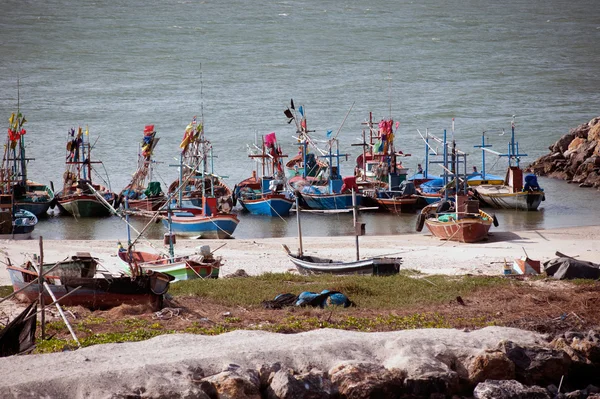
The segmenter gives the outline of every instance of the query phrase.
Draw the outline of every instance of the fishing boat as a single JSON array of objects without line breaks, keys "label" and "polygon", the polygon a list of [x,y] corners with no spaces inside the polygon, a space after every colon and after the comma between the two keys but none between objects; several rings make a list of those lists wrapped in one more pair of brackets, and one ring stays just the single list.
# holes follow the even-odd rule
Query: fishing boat
[{"label": "fishing boat", "polygon": [[56,195],[61,212],[78,217],[94,217],[109,216],[111,212],[104,202],[114,205],[116,200],[116,194],[103,185],[93,183],[92,178],[93,164],[101,164],[101,161],[92,161],[91,156],[92,145],[89,140],[89,131],[86,127],[85,134],[80,126],[77,131],[73,128],[69,129],[66,150],[66,170],[63,176],[63,189]]},{"label": "fishing boat", "polygon": [[328,166],[325,162],[317,157],[310,149],[313,148],[317,149],[316,144],[311,137],[310,133],[315,131],[307,129],[307,120],[303,106],[299,106],[297,111],[292,98],[290,102],[290,107],[283,111],[288,120],[288,125],[294,120],[296,128],[298,147],[298,154],[286,161],[285,169],[289,178],[299,177],[306,178],[314,178],[325,172]]},{"label": "fishing boat", "polygon": [[233,197],[231,191],[227,187],[227,192],[219,195],[217,188],[226,186],[220,184],[220,178],[212,172],[212,168],[208,172],[208,160],[212,158],[212,144],[204,137],[204,123],[196,124],[196,117],[194,117],[192,123],[188,126],[181,146],[183,150],[180,155],[179,180],[180,184],[170,192],[172,196],[177,196],[176,204],[168,203],[167,216],[163,216],[163,224],[177,235],[204,238],[222,239],[231,237],[240,220],[231,212],[233,205]]},{"label": "fishing boat", "polygon": [[154,162],[152,156],[154,149],[160,138],[156,138],[156,132],[153,125],[146,125],[144,129],[144,135],[138,153],[138,165],[130,183],[126,186],[120,194],[119,198],[126,198],[126,208],[133,211],[156,211],[163,207],[166,202],[166,197],[160,186],[160,182],[154,181],[152,176]]},{"label": "fishing boat", "polygon": [[17,112],[10,115],[7,140],[4,149],[3,160],[0,170],[0,192],[6,194],[13,194],[16,208],[33,213],[37,218],[45,215],[54,202],[54,193],[52,189],[45,185],[32,181],[28,179],[27,168],[27,163],[35,158],[27,158],[26,154],[25,137],[26,131],[24,127],[26,120],[20,111],[18,100]]},{"label": "fishing boat", "polygon": [[136,267],[145,272],[151,271],[164,273],[170,275],[174,278],[173,282],[199,278],[218,278],[221,265],[222,265],[222,258],[213,256],[209,246],[202,246],[196,250],[195,255],[180,256],[168,255],[143,251],[132,249],[127,250],[120,248],[118,252],[119,259],[128,267]]},{"label": "fishing boat", "polygon": [[26,210],[17,208],[13,201],[13,195],[9,194],[0,194],[0,239],[30,239],[38,221],[37,217],[33,213]]},{"label": "fishing boat", "polygon": [[486,148],[493,146],[490,144],[486,144],[486,139],[485,135],[486,131],[482,132],[482,141],[481,145],[473,146],[476,148],[481,148],[482,156],[482,167],[481,172],[477,171],[476,167],[474,165],[472,173],[468,176],[467,183],[470,187],[474,186],[487,185],[502,185],[504,182],[504,178],[486,172]]},{"label": "fishing boat", "polygon": [[[191,123],[186,126],[183,139],[180,145],[181,150],[179,172],[181,176],[170,184],[167,194],[182,193],[178,198],[178,208],[203,208],[203,198],[207,196],[216,198],[219,213],[230,213],[235,205],[232,190],[226,185],[221,176],[215,174],[212,167],[213,153],[212,145],[205,137],[203,122],[198,123],[195,115]],[[210,159],[210,169],[208,164]]]},{"label": "fishing boat", "polygon": [[363,139],[361,144],[356,144],[363,147],[363,153],[357,157],[356,175],[358,175],[357,182],[364,197],[363,205],[376,207],[381,210],[394,213],[413,212],[419,198],[415,194],[414,183],[406,181],[408,169],[403,167],[402,162],[397,158],[410,156],[410,154],[405,154],[401,151],[397,151],[393,141],[400,123],[396,122],[396,131],[393,130],[394,122],[391,118],[381,120],[378,125],[373,124],[372,113],[369,113],[369,120],[363,123],[368,127],[369,139],[367,143],[365,130],[363,130]]},{"label": "fishing boat", "polygon": [[[461,179],[459,171],[459,164],[466,165],[467,154],[457,151],[456,144],[453,138],[451,154],[446,149],[446,133],[444,133],[444,179],[453,178],[454,188],[454,201],[450,201],[448,193],[450,188],[448,183],[445,188],[443,201],[424,207],[418,216],[416,230],[421,231],[424,225],[434,236],[444,240],[472,243],[487,239],[489,230],[492,224],[498,225],[496,218],[479,209],[479,201],[468,199],[466,179],[466,172]],[[454,119],[453,121],[453,136],[454,138]],[[451,166],[451,170],[445,166]],[[458,159],[462,157],[462,161]]]},{"label": "fishing boat", "polygon": [[511,139],[508,145],[508,152],[504,154],[485,148],[483,149],[500,157],[507,157],[509,163],[503,183],[498,185],[494,184],[483,184],[473,187],[475,195],[481,203],[494,208],[518,210],[535,211],[545,199],[545,194],[543,189],[538,185],[537,176],[530,174],[523,176],[523,171],[520,167],[520,159],[528,154],[520,154],[518,148],[518,144],[515,140],[515,125],[514,118],[511,127],[512,132]]},{"label": "fishing boat", "polygon": [[[88,253],[79,253],[64,260],[54,263],[47,263],[43,265],[44,280],[56,299],[64,306],[81,306],[93,309],[105,309],[125,304],[135,305],[140,304],[151,304],[155,310],[162,308],[163,296],[168,290],[169,283],[174,279],[170,276],[159,272],[142,273],[139,269],[132,269],[130,275],[114,275],[102,270],[97,260]],[[12,284],[17,299],[26,302],[32,302],[38,299],[41,289],[37,281],[38,275],[37,268],[29,261],[20,266],[11,265],[10,260],[7,268]],[[43,291],[46,304],[55,301],[47,291]]]},{"label": "fishing boat", "polygon": [[[344,261],[305,255],[303,248],[301,224],[300,209],[297,212],[297,221],[299,246],[297,254],[293,254],[288,247],[284,244],[282,246],[291,262],[295,265],[299,273],[304,274],[327,274],[344,275],[361,274],[383,276],[395,274],[399,273],[400,268],[403,258],[375,257],[360,259],[359,236],[364,235],[365,225],[357,221],[357,216],[359,208],[356,199],[356,193],[353,191],[353,220],[355,228],[356,258],[354,261]],[[299,197],[296,195],[296,206],[299,207]]]},{"label": "fishing boat", "polygon": [[254,215],[275,216],[288,216],[294,202],[290,195],[285,189],[286,184],[281,159],[287,156],[282,154],[281,149],[277,144],[277,138],[274,131],[263,137],[260,149],[256,144],[250,150],[249,158],[260,159],[260,163],[257,163],[257,169],[260,166],[260,178],[257,170],[252,170],[252,176],[242,181],[235,186],[234,191],[235,196],[244,209]]}]

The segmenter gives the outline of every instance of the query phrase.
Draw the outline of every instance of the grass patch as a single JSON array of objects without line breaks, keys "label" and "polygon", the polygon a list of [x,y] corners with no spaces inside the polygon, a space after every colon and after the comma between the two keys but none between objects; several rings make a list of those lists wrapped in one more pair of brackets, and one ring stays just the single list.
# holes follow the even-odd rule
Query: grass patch
[{"label": "grass patch", "polygon": [[11,286],[0,286],[0,298],[4,298],[13,293],[13,287]]},{"label": "grass patch", "polygon": [[462,276],[451,279],[447,276],[437,275],[420,278],[418,274],[410,272],[387,277],[363,276],[303,276],[287,273],[281,274],[269,273],[255,277],[208,280],[191,280],[174,283],[169,292],[175,297],[190,295],[213,300],[227,306],[258,306],[262,301],[273,299],[276,295],[289,292],[297,295],[304,291],[320,292],[325,289],[339,291],[345,294],[361,308],[394,309],[419,304],[427,305],[445,302],[478,290],[511,283],[507,279],[500,277]]}]

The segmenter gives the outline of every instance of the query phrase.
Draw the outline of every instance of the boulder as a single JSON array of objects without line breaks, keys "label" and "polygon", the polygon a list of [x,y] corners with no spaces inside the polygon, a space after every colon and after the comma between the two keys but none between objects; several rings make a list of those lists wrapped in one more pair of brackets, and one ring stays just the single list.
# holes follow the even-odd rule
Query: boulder
[{"label": "boulder", "polygon": [[469,380],[474,386],[481,382],[489,379],[494,380],[511,380],[515,378],[515,365],[506,355],[506,354],[500,351],[495,351],[493,352],[486,352],[474,358],[468,368]]},{"label": "boulder", "polygon": [[405,373],[398,369],[387,369],[380,365],[374,363],[354,362],[343,362],[331,368],[329,371],[332,383],[336,385],[341,396],[350,399],[369,398],[373,397],[380,398],[392,398],[399,397],[401,392],[403,392]]},{"label": "boulder", "polygon": [[300,374],[296,374],[291,370],[280,370],[274,373],[269,386],[266,391],[268,399],[294,399],[298,398],[313,399],[325,399],[337,396],[337,390],[330,381],[327,374],[321,371],[314,369],[306,373]]},{"label": "boulder", "polygon": [[230,365],[226,370],[211,376],[203,378],[200,382],[204,392],[209,394],[211,398],[216,396],[220,399],[261,399],[260,388],[260,379],[257,371],[250,369],[244,369],[235,365]]},{"label": "boulder", "polygon": [[530,385],[537,384],[548,385],[560,380],[562,376],[568,374],[569,367],[571,363],[571,358],[563,351],[533,346],[525,348],[518,345],[510,341],[504,341],[499,344],[499,350],[505,353],[508,358],[514,363],[516,379],[522,383]]},{"label": "boulder", "polygon": [[543,388],[538,386],[525,386],[517,381],[513,380],[488,380],[478,384],[473,393],[474,398],[479,399],[549,399],[551,398],[547,391]]}]

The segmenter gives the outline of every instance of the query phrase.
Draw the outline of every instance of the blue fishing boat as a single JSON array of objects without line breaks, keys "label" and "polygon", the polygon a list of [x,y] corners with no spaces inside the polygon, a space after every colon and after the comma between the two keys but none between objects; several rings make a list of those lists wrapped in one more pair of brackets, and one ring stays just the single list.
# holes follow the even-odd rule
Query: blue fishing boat
[{"label": "blue fishing boat", "polygon": [[[212,159],[212,146],[209,141],[205,139],[203,123],[195,128],[196,117],[186,131],[186,137],[183,142],[191,140],[194,145],[193,155],[189,154],[189,163],[184,164],[184,158],[187,152],[187,144],[181,147],[185,150],[180,154],[179,177],[178,182],[182,182],[174,189],[178,196],[175,204],[169,203],[166,218],[163,214],[163,222],[170,232],[183,236],[195,236],[199,238],[210,238],[215,239],[230,238],[240,221],[235,214],[230,213],[231,207],[225,207],[224,197],[215,196],[214,174],[206,172],[208,159]],[[184,196],[191,180],[199,182],[201,206],[188,207],[186,202],[189,198]]]},{"label": "blue fishing boat", "polygon": [[[248,157],[255,159],[260,159],[261,173],[262,174],[259,178],[257,171],[253,171],[252,176],[239,183],[234,189],[234,194],[237,200],[245,210],[254,215],[275,216],[288,216],[293,203],[292,195],[285,190],[285,177],[283,171],[281,159],[286,156],[281,153],[281,149],[277,144],[276,136],[274,132],[264,137],[260,150],[255,144]],[[253,150],[259,150],[260,152],[256,152]],[[271,162],[266,162],[268,158]]]},{"label": "blue fishing boat", "polygon": [[17,208],[13,201],[12,195],[8,194],[0,194],[0,238],[7,239],[29,239],[39,219],[32,213],[24,209]]}]

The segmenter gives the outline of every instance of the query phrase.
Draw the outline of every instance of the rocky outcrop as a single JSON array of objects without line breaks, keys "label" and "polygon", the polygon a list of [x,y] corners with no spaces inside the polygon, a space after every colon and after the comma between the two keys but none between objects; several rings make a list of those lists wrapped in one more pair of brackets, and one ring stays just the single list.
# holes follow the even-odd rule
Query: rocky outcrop
[{"label": "rocky outcrop", "polygon": [[582,187],[591,187],[600,188],[600,116],[586,123],[572,129],[555,143],[549,147],[550,153],[540,158],[530,165],[526,170],[538,175],[561,179],[578,184]]},{"label": "rocky outcrop", "polygon": [[138,343],[101,345],[63,353],[0,358],[0,372],[3,377],[0,392],[2,398],[66,397],[73,398],[187,398],[216,399],[239,398],[253,399],[406,398],[449,398],[454,395],[479,398],[591,398],[598,394],[597,378],[600,373],[600,334],[596,331],[566,333],[550,342],[540,334],[511,328],[490,327],[470,332],[446,329],[433,329],[376,333],[362,333],[327,329],[287,335],[252,331],[238,331],[213,337],[182,334],[165,335]]}]

